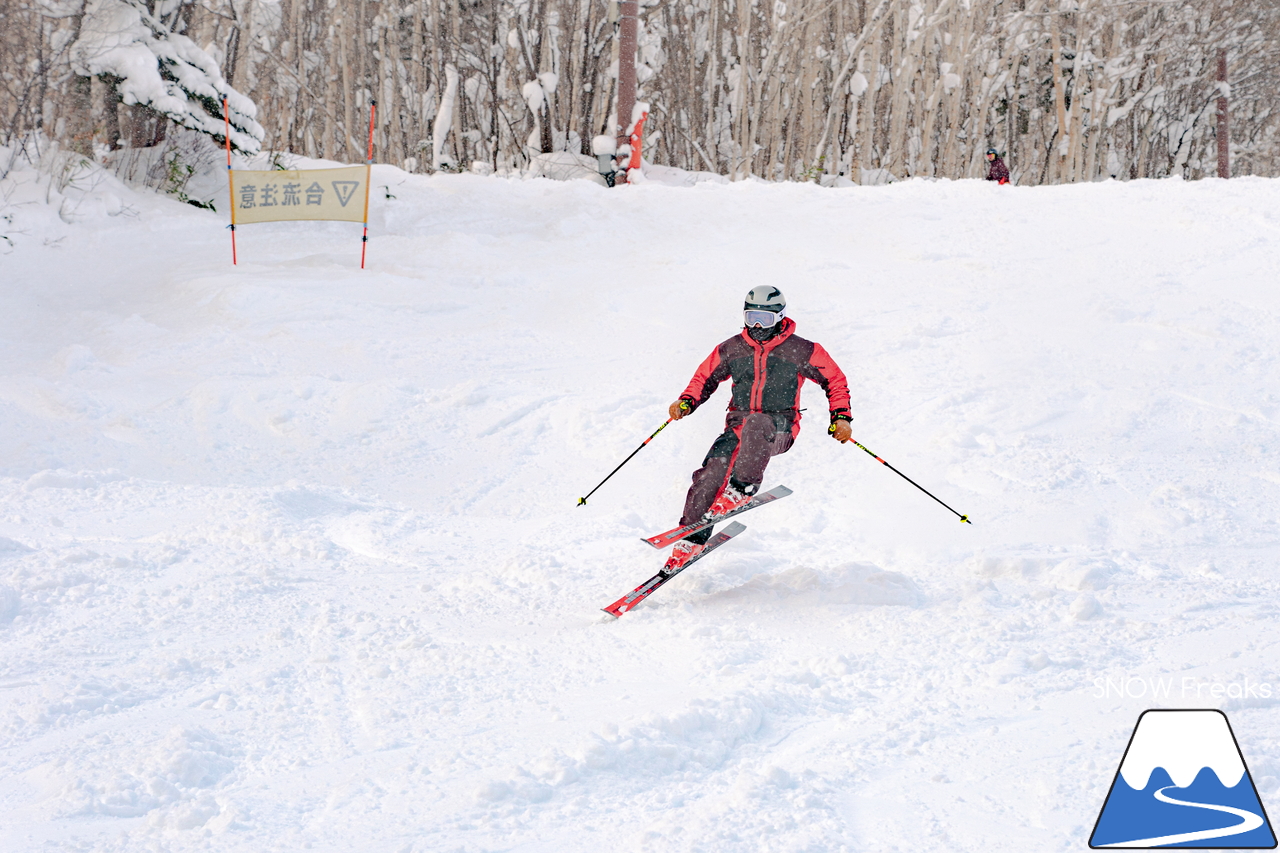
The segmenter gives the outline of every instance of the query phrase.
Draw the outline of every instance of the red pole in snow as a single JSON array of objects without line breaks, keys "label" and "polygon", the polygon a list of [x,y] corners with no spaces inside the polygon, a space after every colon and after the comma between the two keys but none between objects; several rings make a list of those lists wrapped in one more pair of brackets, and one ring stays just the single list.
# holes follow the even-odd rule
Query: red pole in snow
[{"label": "red pole in snow", "polygon": [[232,176],[231,151],[229,132],[229,114],[227,100],[224,96],[223,100],[224,114],[224,134],[226,146],[229,189],[229,198],[231,222],[230,226],[233,255],[233,265],[237,264],[235,236],[235,214],[234,191]]},{"label": "red pole in snow", "polygon": [[371,166],[373,162],[374,132],[374,123],[376,111],[376,100],[371,100],[371,108],[369,128],[368,154],[366,162],[366,195],[364,209],[364,217],[362,241],[361,269],[365,269],[365,257],[367,244],[368,224],[369,197],[371,178]]},{"label": "red pole in snow", "polygon": [[[620,22],[619,36],[618,87],[617,112],[618,127],[615,132],[618,144],[629,143],[633,125],[632,114],[635,102],[636,88],[635,62],[637,43],[637,28],[638,0],[622,0],[619,4]],[[623,170],[616,179],[620,183],[626,183],[626,174]]]},{"label": "red pole in snow", "polygon": [[1218,158],[1218,178],[1230,178],[1230,165],[1228,119],[1228,99],[1226,95],[1227,73],[1227,58],[1225,49],[1219,49],[1218,54],[1218,65],[1217,80],[1219,84],[1219,96],[1217,102],[1217,136]]}]

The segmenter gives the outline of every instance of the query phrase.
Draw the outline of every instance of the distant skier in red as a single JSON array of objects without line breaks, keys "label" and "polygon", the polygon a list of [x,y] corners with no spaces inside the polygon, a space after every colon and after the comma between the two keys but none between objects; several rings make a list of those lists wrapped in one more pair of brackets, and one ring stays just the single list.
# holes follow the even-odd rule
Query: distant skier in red
[{"label": "distant skier in red", "polygon": [[[687,388],[669,408],[670,417],[681,420],[708,400],[723,381],[732,378],[732,393],[724,432],[714,441],[700,469],[694,473],[681,518],[681,526],[730,511],[748,501],[759,490],[769,458],[788,451],[799,431],[801,385],[807,379],[820,385],[828,397],[831,422],[828,432],[842,444],[851,438],[850,396],[844,373],[821,345],[795,335],[796,322],[786,317],[786,301],[780,289],[767,285],[754,288],[745,297],[743,331],[720,344],[699,366]],[[663,571],[680,568],[702,551],[713,530],[709,527],[677,542]]]},{"label": "distant skier in red", "polygon": [[1010,175],[1008,168],[999,155],[996,149],[991,148],[986,151],[986,158],[990,165],[988,175],[986,180],[998,182],[999,185],[1008,184]]}]

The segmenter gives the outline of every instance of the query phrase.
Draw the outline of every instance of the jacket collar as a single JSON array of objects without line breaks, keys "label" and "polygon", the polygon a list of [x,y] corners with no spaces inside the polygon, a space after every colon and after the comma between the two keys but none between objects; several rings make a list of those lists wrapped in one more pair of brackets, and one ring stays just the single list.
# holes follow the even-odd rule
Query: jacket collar
[{"label": "jacket collar", "polygon": [[740,333],[741,337],[750,345],[754,348],[772,349],[787,339],[794,333],[796,326],[795,322],[790,318],[784,317],[782,321],[783,327],[781,332],[772,338],[762,343],[751,338],[745,326]]}]

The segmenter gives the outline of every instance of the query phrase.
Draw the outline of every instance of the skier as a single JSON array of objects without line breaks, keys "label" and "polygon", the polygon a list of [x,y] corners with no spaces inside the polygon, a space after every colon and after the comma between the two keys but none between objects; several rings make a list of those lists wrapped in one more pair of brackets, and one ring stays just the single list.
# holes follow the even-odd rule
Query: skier
[{"label": "skier", "polygon": [[1009,172],[1007,167],[995,148],[989,148],[986,153],[986,157],[990,165],[989,172],[986,180],[991,181],[995,181],[1002,185],[1009,183]]},{"label": "skier", "polygon": [[[682,395],[668,407],[671,418],[679,420],[698,409],[726,378],[733,382],[725,429],[711,447],[700,468],[693,475],[680,522],[682,526],[735,509],[745,503],[759,490],[769,458],[788,451],[799,431],[800,414],[798,410],[801,384],[805,378],[820,385],[827,395],[831,419],[828,433],[843,444],[852,437],[849,392],[845,375],[822,346],[793,334],[797,324],[785,315],[786,300],[778,288],[764,284],[749,291],[744,304],[744,330],[718,345],[699,367]],[[702,551],[713,530],[710,526],[677,542],[663,572],[681,568]]]}]

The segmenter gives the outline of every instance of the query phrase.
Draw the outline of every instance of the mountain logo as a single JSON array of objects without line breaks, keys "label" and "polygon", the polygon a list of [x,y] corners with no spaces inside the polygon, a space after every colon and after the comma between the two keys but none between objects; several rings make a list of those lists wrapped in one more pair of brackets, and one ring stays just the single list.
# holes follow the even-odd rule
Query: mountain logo
[{"label": "mountain logo", "polygon": [[1278,843],[1225,713],[1215,710],[1185,709],[1152,709],[1141,713],[1088,843],[1091,849],[1140,848],[1275,849]]}]

